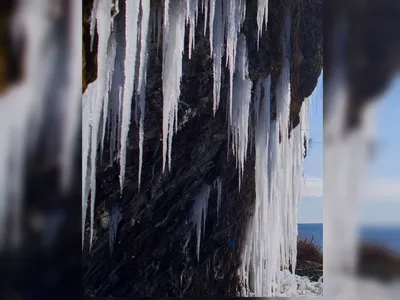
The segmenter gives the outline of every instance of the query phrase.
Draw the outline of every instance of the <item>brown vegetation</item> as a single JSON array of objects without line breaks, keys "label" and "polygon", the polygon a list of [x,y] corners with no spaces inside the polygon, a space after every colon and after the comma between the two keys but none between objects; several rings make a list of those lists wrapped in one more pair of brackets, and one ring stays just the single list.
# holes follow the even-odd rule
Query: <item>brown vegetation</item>
[{"label": "brown vegetation", "polygon": [[391,280],[400,277],[400,256],[395,254],[390,250],[382,246],[375,245],[370,243],[363,243],[359,249],[359,253],[358,272],[359,276],[366,277],[370,277],[385,281]]},{"label": "brown vegetation", "polygon": [[297,246],[297,260],[300,261],[311,261],[316,262],[322,264],[323,262],[323,252],[320,246],[313,242],[313,239],[302,239],[298,241]]},{"label": "brown vegetation", "polygon": [[306,276],[312,280],[316,281],[319,280],[322,275],[323,271],[323,253],[321,247],[314,243],[313,239],[299,239],[297,245],[297,257],[296,274],[302,276]]}]

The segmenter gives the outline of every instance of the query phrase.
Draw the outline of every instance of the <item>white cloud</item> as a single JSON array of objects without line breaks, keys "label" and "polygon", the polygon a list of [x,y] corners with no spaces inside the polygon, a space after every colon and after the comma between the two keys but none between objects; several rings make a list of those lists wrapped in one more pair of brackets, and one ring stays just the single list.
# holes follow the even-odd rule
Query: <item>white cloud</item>
[{"label": "white cloud", "polygon": [[366,195],[371,198],[392,198],[400,200],[400,180],[382,179],[376,179],[378,180],[369,181],[366,187],[367,189],[367,194]]},{"label": "white cloud", "polygon": [[[364,194],[366,198],[373,199],[387,199],[400,200],[400,179],[383,179],[371,179],[366,182],[365,187]],[[305,177],[304,183],[302,187],[302,197],[323,197],[323,179],[318,177]]]},{"label": "white cloud", "polygon": [[316,177],[305,177],[304,183],[302,186],[302,196],[309,197],[322,197],[323,195],[323,182],[322,178]]}]

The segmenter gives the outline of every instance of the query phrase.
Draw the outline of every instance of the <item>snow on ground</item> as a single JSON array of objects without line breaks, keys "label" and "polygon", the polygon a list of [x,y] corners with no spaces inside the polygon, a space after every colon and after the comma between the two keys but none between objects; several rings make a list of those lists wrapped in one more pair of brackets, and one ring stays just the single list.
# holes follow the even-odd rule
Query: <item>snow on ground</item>
[{"label": "snow on ground", "polygon": [[323,287],[322,276],[318,282],[314,281],[311,281],[308,277],[296,275],[291,274],[289,270],[285,270],[281,273],[282,277],[282,281],[280,294],[278,294],[279,297],[302,296],[318,296],[322,295]]},{"label": "snow on ground", "polygon": [[[294,275],[288,270],[283,270],[285,271],[280,271],[281,278],[280,279],[280,291],[274,296],[279,297],[288,297],[311,296],[323,296],[323,280],[322,276],[318,281],[311,281],[308,277],[304,276]],[[255,294],[250,291],[249,296],[254,298]]]}]

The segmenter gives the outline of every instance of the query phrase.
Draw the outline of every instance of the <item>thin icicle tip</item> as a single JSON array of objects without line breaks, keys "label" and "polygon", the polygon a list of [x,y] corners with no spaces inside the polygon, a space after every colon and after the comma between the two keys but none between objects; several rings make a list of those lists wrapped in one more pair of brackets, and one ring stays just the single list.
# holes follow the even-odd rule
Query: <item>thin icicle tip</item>
[{"label": "thin icicle tip", "polygon": [[203,184],[195,197],[194,201],[194,205],[192,209],[192,219],[191,219],[195,226],[196,234],[196,247],[197,259],[199,260],[200,255],[200,251],[202,232],[203,230],[203,238],[205,233],[205,226],[208,208],[208,203],[210,192],[210,186],[206,184]]}]

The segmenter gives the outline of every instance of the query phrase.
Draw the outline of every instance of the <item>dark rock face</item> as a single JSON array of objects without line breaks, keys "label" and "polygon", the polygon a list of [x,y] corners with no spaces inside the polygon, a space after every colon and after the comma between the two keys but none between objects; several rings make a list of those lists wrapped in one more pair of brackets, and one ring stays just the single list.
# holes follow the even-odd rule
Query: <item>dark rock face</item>
[{"label": "dark rock face", "polygon": [[[208,35],[204,37],[201,15],[196,33],[196,45],[190,61],[184,56],[181,96],[178,116],[180,128],[173,139],[172,160],[172,169],[162,174],[162,144],[161,140],[162,104],[161,51],[157,51],[156,42],[151,42],[148,72],[144,148],[141,187],[138,191],[138,139],[136,126],[132,126],[129,135],[125,189],[121,198],[119,190],[119,168],[117,160],[110,165],[99,161],[97,186],[95,239],[91,252],[85,245],[84,256],[84,277],[83,282],[86,296],[130,296],[238,296],[241,285],[237,274],[248,221],[252,213],[255,195],[254,190],[254,148],[250,147],[241,189],[238,189],[238,175],[235,159],[229,151],[225,101],[228,90],[228,69],[223,69],[221,96],[221,104],[214,119],[212,115],[212,61],[209,55]],[[285,15],[289,9],[294,12],[292,19],[297,20],[303,33],[293,37],[299,41],[294,52],[292,56],[299,55],[303,58],[293,67],[296,71],[291,77],[293,91],[292,98],[296,100],[292,108],[292,119],[295,123],[303,99],[310,95],[315,86],[322,67],[322,15],[315,12],[322,10],[322,2],[293,1],[285,8],[280,0],[269,0],[269,30],[260,39],[260,47],[257,51],[256,1],[248,0],[247,5],[247,15],[243,30],[246,37],[249,50],[249,76],[253,80],[272,74],[275,81],[280,72],[282,56],[281,43],[282,26]],[[211,185],[205,233],[201,240],[200,257],[197,261],[195,227],[191,219],[194,199],[204,185]],[[115,207],[121,208],[122,216],[111,255],[108,241],[108,231],[109,215]],[[214,184],[218,177],[222,180],[222,205],[217,218],[217,189]],[[109,161],[109,153],[105,153],[102,160]],[[84,56],[93,61],[90,52]],[[124,21],[121,14],[118,22]],[[296,8],[300,3],[303,9]],[[313,28],[309,32],[304,28]]]}]

